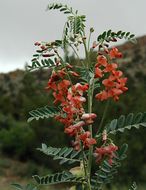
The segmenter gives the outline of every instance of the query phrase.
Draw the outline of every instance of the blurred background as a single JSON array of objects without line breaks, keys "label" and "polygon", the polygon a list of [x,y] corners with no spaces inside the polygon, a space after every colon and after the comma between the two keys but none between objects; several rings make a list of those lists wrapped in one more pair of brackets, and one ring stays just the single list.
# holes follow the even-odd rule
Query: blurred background
[{"label": "blurred background", "polygon": [[[52,95],[45,92],[44,88],[47,84],[49,76],[49,71],[40,70],[32,73],[25,72],[25,64],[29,63],[35,50],[33,44],[37,41],[51,41],[55,39],[60,39],[62,32],[65,16],[57,12],[45,12],[47,4],[55,1],[41,0],[22,0],[4,1],[0,0],[0,22],[1,26],[0,33],[0,189],[11,190],[10,183],[15,181],[24,183],[28,181],[32,175],[37,174],[43,175],[60,170],[61,168],[58,164],[36,150],[36,148],[41,146],[41,143],[46,143],[47,145],[59,147],[69,144],[69,140],[63,132],[63,126],[51,119],[37,121],[27,124],[28,112],[31,110],[45,105],[52,101]],[[123,114],[142,112],[146,111],[146,25],[142,22],[146,17],[145,8],[146,4],[145,0],[128,1],[124,0],[120,2],[113,0],[109,2],[93,0],[92,3],[88,0],[87,1],[81,0],[80,1],[62,0],[61,3],[66,3],[76,9],[80,12],[87,15],[87,33],[89,28],[94,26],[95,30],[93,37],[93,42],[99,34],[105,30],[111,29],[116,31],[120,30],[129,31],[136,34],[137,38],[137,44],[133,44],[121,41],[118,45],[123,54],[123,58],[120,62],[120,66],[128,80],[128,92],[121,97],[119,102],[111,102],[105,123]],[[134,180],[136,181],[140,190],[146,189],[146,128],[139,130],[134,129],[116,137],[115,140],[117,144],[125,143],[129,143],[128,157],[123,163],[114,181],[115,186],[122,190],[126,190]],[[99,119],[101,118],[105,104],[103,103],[96,103],[94,107],[98,114]],[[69,56],[73,64],[76,64],[76,59],[73,54]],[[96,59],[96,53],[92,53],[91,57]]]}]

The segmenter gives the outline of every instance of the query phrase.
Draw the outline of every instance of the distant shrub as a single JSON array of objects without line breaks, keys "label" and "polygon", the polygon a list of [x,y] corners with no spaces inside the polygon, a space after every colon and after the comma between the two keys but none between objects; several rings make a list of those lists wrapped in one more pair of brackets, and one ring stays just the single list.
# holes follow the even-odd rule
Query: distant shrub
[{"label": "distant shrub", "polygon": [[26,125],[25,127],[17,125],[16,127],[13,127],[8,130],[6,129],[2,129],[0,132],[0,140],[1,138],[0,144],[2,153],[4,153],[10,156],[12,155],[16,155],[16,158],[23,160],[26,160],[28,155],[32,152],[31,149],[33,145],[32,143],[35,141],[35,134],[31,128],[28,128]]}]

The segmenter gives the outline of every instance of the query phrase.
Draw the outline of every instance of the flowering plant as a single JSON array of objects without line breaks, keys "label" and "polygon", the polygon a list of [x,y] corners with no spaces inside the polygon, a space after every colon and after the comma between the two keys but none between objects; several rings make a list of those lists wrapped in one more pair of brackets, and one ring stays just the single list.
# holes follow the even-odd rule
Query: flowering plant
[{"label": "flowering plant", "polygon": [[[38,48],[33,56],[32,63],[28,68],[30,71],[41,68],[49,68],[50,73],[50,77],[45,89],[51,93],[54,99],[53,105],[45,106],[32,111],[30,111],[30,117],[27,122],[45,118],[53,117],[64,125],[64,131],[71,139],[72,147],[57,148],[49,147],[45,144],[42,144],[42,147],[38,149],[45,154],[52,157],[61,164],[67,163],[71,166],[69,170],[54,174],[41,177],[37,175],[33,176],[34,179],[38,185],[27,185],[25,188],[17,184],[13,184],[18,190],[23,189],[36,190],[45,185],[51,185],[63,183],[68,183],[70,189],[85,190],[98,190],[103,189],[104,185],[111,182],[114,174],[116,173],[121,161],[126,158],[126,154],[128,145],[124,143],[120,148],[112,141],[112,135],[115,135],[120,132],[123,133],[127,129],[143,127],[146,127],[146,113],[139,113],[135,115],[131,113],[126,116],[121,116],[117,119],[113,120],[103,127],[103,122],[105,118],[106,111],[110,100],[118,101],[121,95],[127,91],[128,89],[126,85],[127,79],[119,68],[117,61],[122,57],[122,53],[115,47],[109,48],[110,42],[115,42],[119,39],[127,39],[134,42],[134,35],[128,32],[119,31],[114,33],[111,29],[100,34],[91,46],[90,42],[91,36],[94,31],[93,27],[89,30],[89,39],[85,32],[85,23],[86,19],[85,15],[79,15],[77,10],[74,13],[73,9],[65,5],[55,3],[48,6],[48,10],[56,9],[68,15],[67,20],[64,27],[62,39],[51,42],[36,42],[35,44]],[[107,101],[107,105],[100,123],[97,123],[93,133],[93,127],[98,116],[93,110],[93,101]],[[78,62],[75,66],[69,63],[66,55],[63,59],[59,50],[66,52],[69,48],[73,51],[77,58]],[[97,55],[97,60],[91,61],[90,57],[90,52],[95,51]],[[85,53],[85,58],[83,61],[79,56],[79,52],[80,46]],[[131,186],[131,190],[137,189],[135,183]],[[73,163],[75,167],[72,166]]]}]

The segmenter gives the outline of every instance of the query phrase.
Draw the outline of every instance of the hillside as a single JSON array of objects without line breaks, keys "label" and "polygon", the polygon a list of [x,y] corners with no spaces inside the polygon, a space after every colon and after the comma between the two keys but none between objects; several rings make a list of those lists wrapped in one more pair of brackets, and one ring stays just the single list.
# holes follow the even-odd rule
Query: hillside
[{"label": "hillside", "polygon": [[[117,47],[123,52],[123,59],[120,60],[121,66],[124,68],[129,68],[127,69],[126,69],[126,73],[137,83],[139,80],[144,79],[146,80],[146,36],[142,36],[142,37],[137,38],[137,44],[132,44],[131,42],[127,42]],[[22,89],[22,81],[23,79],[26,74],[27,73],[21,70],[16,70],[5,74],[1,73],[0,74],[0,93],[2,93],[6,95],[11,91],[12,94],[18,93],[18,91]],[[36,83],[39,82],[44,79],[47,80],[48,74],[47,72],[40,71],[36,73],[35,72]]]},{"label": "hillside", "polygon": [[133,44],[129,42],[127,42],[119,47],[119,48],[123,53],[123,58],[121,61],[122,63],[126,63],[122,66],[124,68],[127,75],[131,78],[131,82],[137,86],[139,83],[140,82],[144,82],[146,86],[146,36],[141,37],[137,38],[137,44]]}]

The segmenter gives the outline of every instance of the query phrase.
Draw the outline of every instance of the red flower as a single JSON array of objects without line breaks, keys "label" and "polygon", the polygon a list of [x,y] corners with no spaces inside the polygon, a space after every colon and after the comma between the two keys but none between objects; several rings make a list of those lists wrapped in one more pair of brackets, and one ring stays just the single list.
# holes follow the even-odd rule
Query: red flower
[{"label": "red flower", "polygon": [[106,79],[102,81],[102,84],[106,87],[113,87],[114,86],[114,82],[113,81],[109,79]]},{"label": "red flower", "polygon": [[112,73],[114,75],[115,79],[119,79],[123,74],[123,72],[119,70],[115,71],[117,70],[113,70]]},{"label": "red flower", "polygon": [[102,71],[102,70],[97,67],[95,69],[95,78],[101,78],[103,76]]},{"label": "red flower", "polygon": [[112,51],[111,49],[109,53],[111,59],[116,58],[121,58],[122,57],[122,53],[121,52],[120,53],[118,49],[114,47],[113,49],[112,47]]},{"label": "red flower", "polygon": [[82,121],[81,121],[75,124],[65,128],[65,133],[69,134],[71,136],[76,136],[77,134],[78,132],[79,134],[81,127],[86,123]]},{"label": "red flower", "polygon": [[116,63],[114,63],[106,65],[106,69],[105,67],[104,72],[111,72],[117,68],[118,67]]},{"label": "red flower", "polygon": [[65,100],[64,96],[62,95],[64,95],[62,91],[58,92],[60,93],[53,92],[54,99],[55,97],[54,104],[55,104],[59,102],[64,102]]},{"label": "red flower", "polygon": [[97,117],[97,115],[93,113],[84,113],[81,118],[81,119],[85,120],[86,124],[91,124],[95,121],[92,120]]},{"label": "red flower", "polygon": [[55,91],[57,90],[57,86],[55,82],[50,82],[49,80],[47,87],[44,89],[48,90],[51,89]]},{"label": "red flower", "polygon": [[111,165],[112,165],[113,161],[114,156],[115,158],[115,153],[118,149],[118,147],[112,144],[109,145],[104,147],[96,148],[94,153],[95,159],[96,157],[96,161],[97,163],[101,162],[104,156],[108,157],[108,160]]},{"label": "red flower", "polygon": [[85,102],[86,102],[86,98],[81,96],[74,96],[71,101],[75,103],[75,104],[79,104]]},{"label": "red flower", "polygon": [[68,126],[70,127],[66,127],[64,131],[66,133],[70,136],[75,136],[77,133],[78,132],[80,131],[80,128],[76,128],[72,126]]},{"label": "red flower", "polygon": [[102,65],[102,66],[106,67],[107,63],[107,58],[106,57],[102,55],[98,55],[97,58],[97,63],[98,65]]},{"label": "red flower", "polygon": [[79,84],[81,83],[76,83],[76,84],[72,86],[72,91],[74,94],[78,94],[82,96],[83,94],[83,92],[87,91],[89,87],[89,85],[87,83],[83,85]]},{"label": "red flower", "polygon": [[90,138],[91,134],[89,131],[86,131],[86,132],[80,135],[79,137],[81,141],[82,141],[85,148],[89,148],[90,146],[96,144],[96,140],[94,138]]},{"label": "red flower", "polygon": [[94,113],[84,113],[81,118],[81,119],[85,120],[89,119],[93,119],[97,117],[98,116]]},{"label": "red flower", "polygon": [[71,84],[69,80],[65,80],[65,79],[61,81],[58,85],[58,90],[68,89],[68,88],[70,85]]},{"label": "red flower", "polygon": [[101,101],[106,100],[109,98],[108,93],[107,91],[103,90],[103,91],[97,94],[96,94],[95,98],[101,100]]},{"label": "red flower", "polygon": [[62,69],[57,71],[57,73],[60,78],[64,78],[66,74],[65,69],[65,68]]}]

